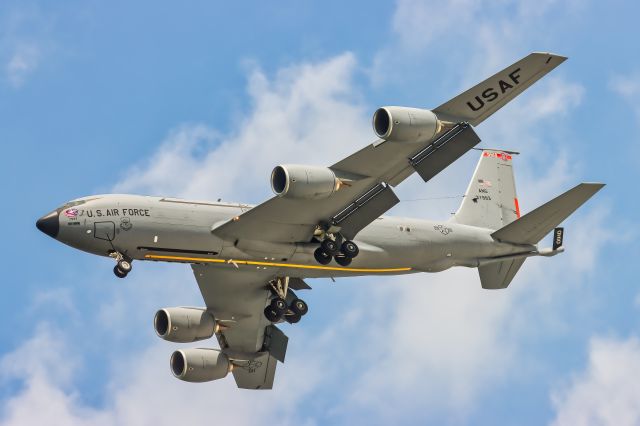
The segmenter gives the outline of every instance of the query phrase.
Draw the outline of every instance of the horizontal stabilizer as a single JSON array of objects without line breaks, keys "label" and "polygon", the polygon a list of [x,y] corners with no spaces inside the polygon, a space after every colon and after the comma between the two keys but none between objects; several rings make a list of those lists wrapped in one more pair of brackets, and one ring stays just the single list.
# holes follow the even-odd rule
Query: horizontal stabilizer
[{"label": "horizontal stabilizer", "polygon": [[549,72],[565,61],[566,57],[548,53],[532,53],[524,58],[433,110],[440,119],[453,122],[459,122],[464,121],[476,126],[509,102]]},{"label": "horizontal stabilizer", "polygon": [[498,230],[491,234],[494,239],[502,241],[520,244],[536,244],[546,235],[582,205],[605,185],[601,183],[581,183],[570,190]]},{"label": "horizontal stabilizer", "polygon": [[503,289],[508,286],[526,259],[527,258],[520,258],[510,259],[478,267],[482,288],[487,289]]}]

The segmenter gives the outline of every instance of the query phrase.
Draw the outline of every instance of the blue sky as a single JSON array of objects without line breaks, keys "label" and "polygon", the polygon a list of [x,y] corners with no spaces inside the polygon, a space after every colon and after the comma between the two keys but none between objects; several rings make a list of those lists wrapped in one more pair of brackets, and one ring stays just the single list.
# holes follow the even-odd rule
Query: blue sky
[{"label": "blue sky", "polygon": [[[634,262],[640,255],[638,240],[640,156],[640,33],[636,23],[640,8],[633,2],[483,0],[370,2],[304,1],[178,4],[173,2],[4,1],[0,5],[0,137],[5,159],[0,170],[5,210],[20,213],[5,220],[3,296],[0,300],[0,425],[29,424],[57,419],[57,424],[158,424],[205,420],[247,425],[277,417],[284,423],[327,424],[406,422],[444,424],[640,424],[640,292]],[[303,322],[284,331],[291,337],[286,365],[280,365],[274,392],[237,391],[232,379],[197,386],[179,382],[168,372],[168,358],[175,346],[156,338],[150,322],[157,307],[202,304],[188,266],[139,263],[126,281],[113,278],[111,261],[75,251],[37,232],[34,220],[69,199],[95,193],[122,192],[259,202],[270,195],[268,173],[280,162],[330,164],[373,140],[369,117],[379,105],[435,106],[532,51],[550,51],[568,56],[570,60],[477,128],[485,146],[518,150],[515,169],[521,207],[525,212],[581,181],[604,181],[608,186],[566,223],[566,255],[528,261],[507,291],[482,292],[476,271],[464,269],[411,277],[316,280],[305,297],[312,309]],[[397,189],[402,200],[462,195],[478,158],[470,153],[427,185],[412,178]],[[391,214],[441,219],[456,209],[459,199],[402,202]]]}]

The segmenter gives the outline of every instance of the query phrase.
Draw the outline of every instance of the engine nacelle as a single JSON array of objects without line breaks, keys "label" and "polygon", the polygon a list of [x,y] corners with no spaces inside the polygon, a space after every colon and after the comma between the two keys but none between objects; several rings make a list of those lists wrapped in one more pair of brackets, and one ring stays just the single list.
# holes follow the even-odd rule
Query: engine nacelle
[{"label": "engine nacelle", "polygon": [[157,311],[154,318],[154,327],[157,335],[165,340],[178,343],[185,343],[197,341],[209,338],[217,331],[217,325],[212,315],[203,308],[176,307],[174,308],[164,308]]},{"label": "engine nacelle", "polygon": [[429,110],[405,107],[391,106],[379,108],[373,115],[373,126],[375,134],[382,139],[390,141],[419,143],[428,141],[432,139],[442,127],[442,123],[438,119],[435,113]]},{"label": "engine nacelle", "polygon": [[223,378],[232,370],[232,365],[227,356],[219,350],[206,348],[191,348],[193,349],[176,350],[172,355],[170,359],[170,365],[172,373],[179,379],[189,382],[206,382]]},{"label": "engine nacelle", "polygon": [[341,182],[330,168],[318,166],[298,165],[279,165],[274,168],[271,175],[271,185],[275,194],[281,197],[293,198],[316,199],[323,199],[328,197],[338,190]]}]

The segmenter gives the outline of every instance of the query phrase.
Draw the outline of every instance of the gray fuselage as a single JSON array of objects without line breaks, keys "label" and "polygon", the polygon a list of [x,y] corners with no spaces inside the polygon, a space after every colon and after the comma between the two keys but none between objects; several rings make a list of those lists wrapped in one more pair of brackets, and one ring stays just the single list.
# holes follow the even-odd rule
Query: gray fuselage
[{"label": "gray fuselage", "polygon": [[192,263],[229,263],[273,270],[274,276],[307,277],[329,277],[380,274],[399,274],[415,272],[438,272],[454,266],[476,267],[481,261],[530,251],[536,247],[496,242],[491,236],[492,230],[444,221],[443,222],[382,216],[358,233],[355,240],[361,252],[347,268],[333,262],[325,266],[317,264],[312,252],[318,247],[318,242],[290,243],[275,243],[261,242],[259,234],[254,241],[224,241],[211,232],[213,225],[241,215],[253,206],[243,204],[199,201],[135,195],[96,195],[75,200],[64,205],[50,215],[50,221],[58,220],[58,229],[54,238],[70,246],[93,254],[108,256],[110,252],[118,251],[133,260],[147,260]]}]

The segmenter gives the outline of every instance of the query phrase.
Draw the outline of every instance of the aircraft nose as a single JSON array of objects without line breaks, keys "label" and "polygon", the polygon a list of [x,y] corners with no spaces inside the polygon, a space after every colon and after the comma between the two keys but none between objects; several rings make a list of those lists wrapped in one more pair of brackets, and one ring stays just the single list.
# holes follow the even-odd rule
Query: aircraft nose
[{"label": "aircraft nose", "polygon": [[38,219],[36,223],[36,227],[42,232],[48,235],[53,238],[57,237],[59,230],[59,215],[58,211],[52,211],[52,212]]}]

